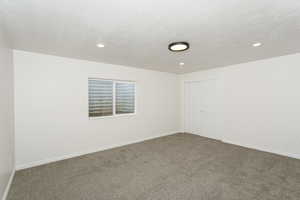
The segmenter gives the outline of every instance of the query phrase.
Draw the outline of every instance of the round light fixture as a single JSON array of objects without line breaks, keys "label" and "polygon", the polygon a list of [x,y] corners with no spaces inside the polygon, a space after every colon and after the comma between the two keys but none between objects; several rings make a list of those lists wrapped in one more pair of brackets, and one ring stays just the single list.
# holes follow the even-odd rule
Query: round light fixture
[{"label": "round light fixture", "polygon": [[189,49],[189,43],[185,42],[176,42],[169,44],[168,48],[170,51],[177,52],[185,51],[185,50]]},{"label": "round light fixture", "polygon": [[179,65],[182,66],[186,63],[180,62]]},{"label": "round light fixture", "polygon": [[260,42],[252,44],[253,47],[258,47],[262,45],[262,43],[258,43]]},{"label": "round light fixture", "polygon": [[100,43],[99,44],[98,42],[97,47],[101,48],[105,47],[105,45]]}]

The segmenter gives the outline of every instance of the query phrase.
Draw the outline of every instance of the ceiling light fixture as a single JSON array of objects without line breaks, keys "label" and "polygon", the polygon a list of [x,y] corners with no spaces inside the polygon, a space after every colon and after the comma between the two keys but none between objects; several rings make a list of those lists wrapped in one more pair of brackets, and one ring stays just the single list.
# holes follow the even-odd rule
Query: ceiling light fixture
[{"label": "ceiling light fixture", "polygon": [[186,63],[180,62],[179,65],[182,66]]},{"label": "ceiling light fixture", "polygon": [[252,44],[253,47],[258,47],[262,45],[262,43],[258,43],[260,42]]},{"label": "ceiling light fixture", "polygon": [[176,42],[169,44],[168,49],[173,52],[179,52],[184,51],[188,49],[189,49],[189,43],[185,42]]},{"label": "ceiling light fixture", "polygon": [[98,42],[97,47],[101,48],[105,47],[105,45],[100,43],[99,44]]}]

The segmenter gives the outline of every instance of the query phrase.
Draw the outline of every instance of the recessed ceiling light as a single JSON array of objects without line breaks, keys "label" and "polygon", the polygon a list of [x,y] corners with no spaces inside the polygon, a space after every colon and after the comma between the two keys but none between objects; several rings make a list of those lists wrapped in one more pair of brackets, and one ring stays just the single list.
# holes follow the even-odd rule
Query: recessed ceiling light
[{"label": "recessed ceiling light", "polygon": [[252,44],[253,47],[258,47],[262,45],[262,43],[258,43],[260,42]]},{"label": "recessed ceiling light", "polygon": [[180,62],[179,65],[182,66],[186,63]]},{"label": "recessed ceiling light", "polygon": [[98,42],[97,47],[101,48],[105,47],[105,45],[100,43],[99,44]]},{"label": "recessed ceiling light", "polygon": [[185,42],[176,42],[169,44],[169,45],[168,47],[170,51],[177,52],[184,51],[188,49],[189,49],[189,43]]}]

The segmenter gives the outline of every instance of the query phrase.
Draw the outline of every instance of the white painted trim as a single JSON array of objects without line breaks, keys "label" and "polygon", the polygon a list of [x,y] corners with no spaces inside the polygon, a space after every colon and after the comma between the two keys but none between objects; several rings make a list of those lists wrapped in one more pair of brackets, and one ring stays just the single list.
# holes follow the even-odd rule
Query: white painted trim
[{"label": "white painted trim", "polygon": [[2,200],[6,200],[11,186],[15,173],[15,169],[14,168],[10,176],[9,180],[5,189],[4,192],[2,199]]},{"label": "white painted trim", "polygon": [[[129,81],[124,80],[110,79],[97,78],[89,77],[88,80],[91,79],[96,79],[106,81],[111,81],[113,84],[113,88],[112,95],[113,93],[112,100],[113,100],[112,103],[113,110],[112,115],[104,116],[93,117],[89,117],[89,120],[94,120],[106,118],[112,118],[120,116],[133,116],[137,114],[137,86],[136,81],[128,80]],[[118,83],[129,83],[134,84],[134,112],[132,113],[117,114],[116,111],[116,84]],[[88,106],[89,108],[89,103]]]},{"label": "white painted trim", "polygon": [[76,157],[80,156],[97,152],[110,149],[127,145],[141,142],[165,136],[172,135],[180,132],[178,131],[173,131],[173,132],[149,137],[142,139],[135,140],[130,142],[127,142],[119,144],[112,145],[108,145],[104,147],[96,149],[93,149],[85,151],[80,152],[72,153],[71,154],[62,156],[50,158],[41,160],[19,165],[16,166],[16,170],[20,170],[38,166],[67,159]]},{"label": "white painted trim", "polygon": [[300,159],[300,155],[298,154],[289,153],[285,152],[281,152],[267,149],[255,146],[253,146],[246,144],[242,144],[226,140],[221,140],[221,142],[225,143],[239,146],[244,147],[251,149],[252,149],[265,152],[274,154],[287,157],[298,159]]},{"label": "white painted trim", "polygon": [[105,116],[93,117],[89,117],[89,120],[95,120],[104,119],[108,118],[107,119],[111,118],[126,117],[132,117],[138,115],[135,113],[123,113],[125,114],[120,114]]},{"label": "white painted trim", "polygon": [[186,108],[186,104],[188,103],[185,102],[187,98],[187,94],[186,87],[188,84],[196,83],[200,83],[206,81],[215,81],[216,86],[217,88],[217,80],[219,80],[215,77],[207,77],[209,78],[205,78],[196,80],[185,80],[184,79],[182,88],[183,90],[183,104],[182,108],[183,114],[183,132],[187,132],[188,130],[187,124],[186,121],[187,121],[186,118],[187,118],[186,113],[187,115],[186,110],[187,112]]},{"label": "white painted trim", "polygon": [[265,152],[282,156],[298,159],[300,159],[300,155],[298,154],[294,154],[283,152],[281,152],[271,151],[263,148],[251,146],[252,145],[239,144],[241,143],[234,142],[227,140],[220,140],[213,138],[209,138],[205,136],[203,136],[196,134],[187,132],[183,132],[185,133],[194,135],[199,136],[210,139],[218,141],[224,143],[238,146],[254,150]]}]

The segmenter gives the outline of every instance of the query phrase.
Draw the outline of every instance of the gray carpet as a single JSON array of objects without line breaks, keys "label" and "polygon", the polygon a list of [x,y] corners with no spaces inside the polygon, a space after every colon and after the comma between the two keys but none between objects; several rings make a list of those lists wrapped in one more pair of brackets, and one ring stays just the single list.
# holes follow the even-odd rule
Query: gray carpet
[{"label": "gray carpet", "polygon": [[222,143],[215,140],[189,134],[177,134],[173,135],[87,155],[37,167],[17,172],[7,200],[300,200],[300,160],[285,157]]}]

